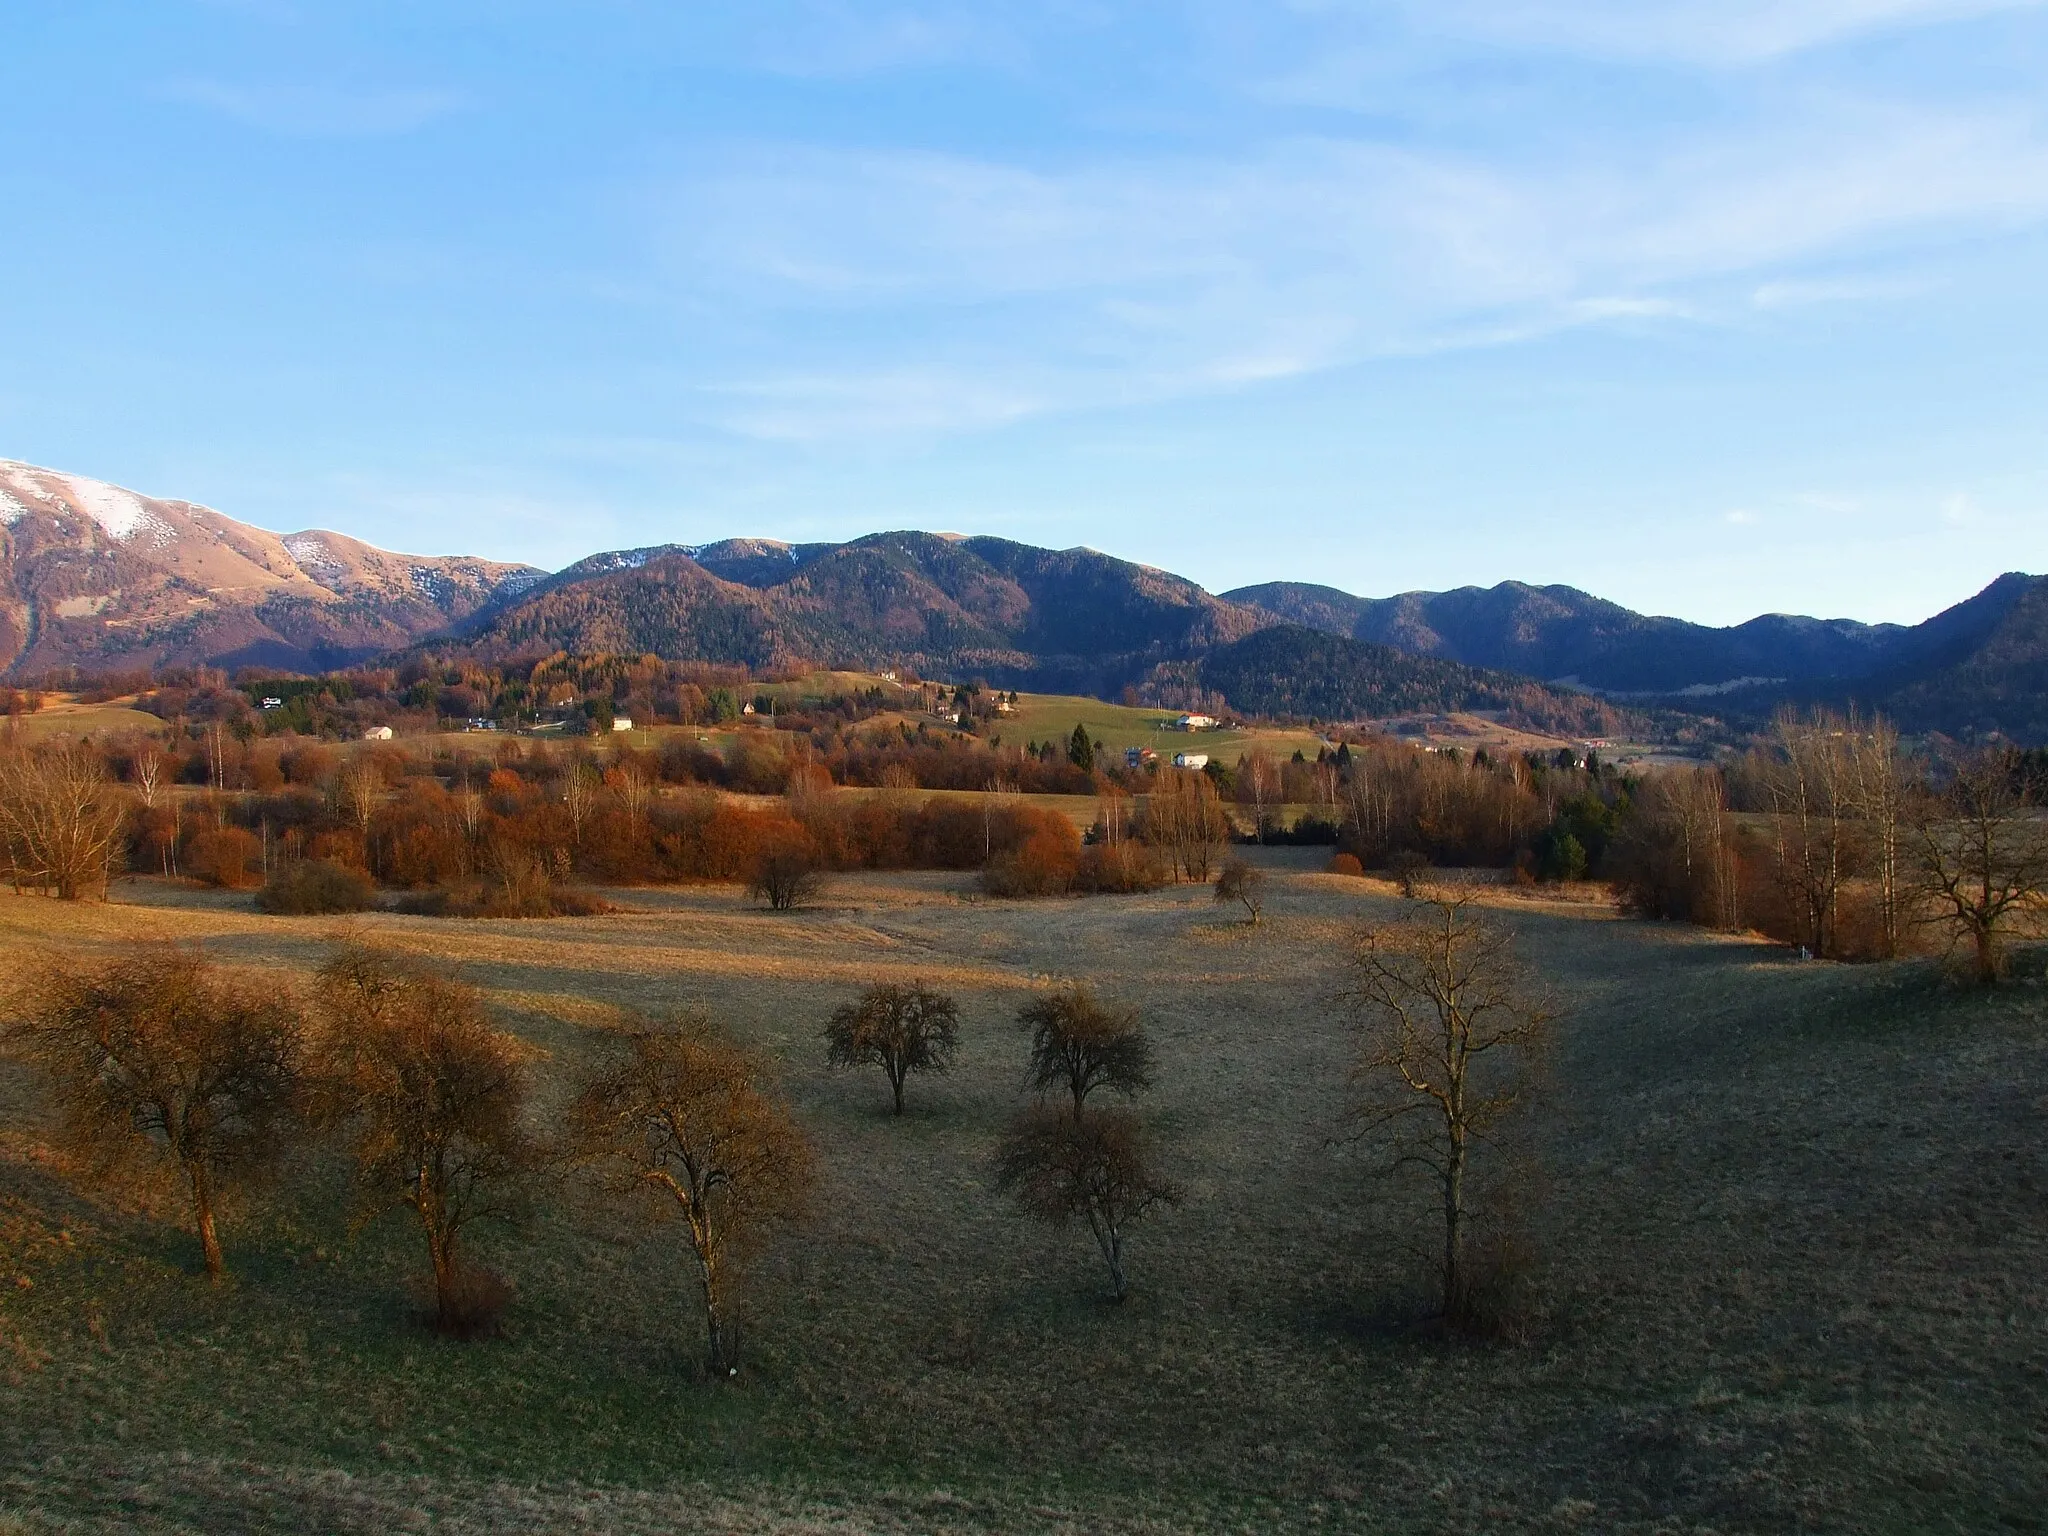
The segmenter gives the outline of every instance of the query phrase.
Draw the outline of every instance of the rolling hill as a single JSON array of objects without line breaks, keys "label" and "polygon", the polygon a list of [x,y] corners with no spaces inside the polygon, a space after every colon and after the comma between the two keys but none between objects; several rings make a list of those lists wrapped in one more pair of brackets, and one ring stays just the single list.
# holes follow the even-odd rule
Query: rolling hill
[{"label": "rolling hill", "polygon": [[983,677],[999,685],[1102,694],[1136,681],[1161,662],[1192,658],[1276,622],[1266,615],[1219,599],[1183,578],[1083,549],[1053,551],[1002,540],[901,532],[872,535],[840,545],[785,546],[754,539],[704,546],[665,546],[593,556],[483,614],[458,632],[464,650],[494,659],[562,650],[660,654],[765,667],[811,661],[854,667],[910,666],[930,675]]}]

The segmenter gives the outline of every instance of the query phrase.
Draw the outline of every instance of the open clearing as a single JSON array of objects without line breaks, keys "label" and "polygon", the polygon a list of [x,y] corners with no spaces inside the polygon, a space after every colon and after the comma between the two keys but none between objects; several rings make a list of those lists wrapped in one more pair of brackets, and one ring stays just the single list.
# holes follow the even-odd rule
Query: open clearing
[{"label": "open clearing", "polygon": [[[151,1213],[82,1194],[44,1156],[27,1081],[0,1069],[0,1529],[446,1531],[1974,1531],[2041,1528],[2048,1497],[2048,988],[2026,979],[1991,997],[1945,991],[1923,966],[1803,966],[1755,943],[1617,920],[1586,904],[1503,902],[1524,952],[1567,1002],[1532,1186],[1544,1316],[1527,1344],[1452,1345],[1411,1327],[1418,1279],[1409,1215],[1331,1145],[1351,1049],[1334,997],[1356,928],[1404,910],[1384,885],[1311,873],[1322,853],[1276,851],[1269,921],[1253,932],[1196,890],[1040,903],[980,902],[965,876],[840,877],[816,910],[770,916],[722,888],[617,892],[636,911],[597,919],[470,923],[372,915],[356,926],[485,986],[506,1023],[548,1051],[547,1106],[625,1008],[702,1003],[774,1056],[826,1170],[812,1225],[758,1266],[745,1376],[729,1386],[696,1379],[700,1332],[683,1271],[663,1238],[626,1241],[564,1189],[526,1230],[485,1235],[483,1250],[518,1286],[508,1339],[478,1346],[438,1341],[411,1322],[414,1235],[395,1218],[348,1238],[336,1170],[320,1159],[225,1229],[235,1282],[217,1294],[193,1277],[195,1244]],[[1056,977],[1081,977],[1145,1007],[1160,1063],[1148,1108],[1187,1203],[1136,1230],[1131,1302],[1108,1308],[1086,1236],[1028,1227],[988,1188],[988,1151],[1019,1096],[1018,1002]],[[89,955],[138,932],[204,940],[216,956],[296,980],[325,953],[337,920],[260,918],[242,898],[136,881],[100,907],[0,896],[0,951],[11,969],[53,940]],[[952,1078],[913,1080],[906,1118],[890,1120],[881,1075],[828,1075],[817,1033],[830,1009],[873,979],[922,980],[960,995],[965,1049]]]}]

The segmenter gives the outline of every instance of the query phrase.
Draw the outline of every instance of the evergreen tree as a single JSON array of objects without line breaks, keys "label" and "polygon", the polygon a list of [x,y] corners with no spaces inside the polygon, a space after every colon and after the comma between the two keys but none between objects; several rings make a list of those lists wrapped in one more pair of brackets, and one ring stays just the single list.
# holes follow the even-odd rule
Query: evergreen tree
[{"label": "evergreen tree", "polygon": [[1085,772],[1092,772],[1095,764],[1095,749],[1084,725],[1077,724],[1069,742],[1068,755],[1071,762]]}]

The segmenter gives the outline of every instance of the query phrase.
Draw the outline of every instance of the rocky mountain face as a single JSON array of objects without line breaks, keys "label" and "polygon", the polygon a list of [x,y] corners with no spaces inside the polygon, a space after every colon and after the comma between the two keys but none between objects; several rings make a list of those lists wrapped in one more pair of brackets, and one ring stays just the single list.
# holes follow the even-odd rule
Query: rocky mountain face
[{"label": "rocky mountain face", "polygon": [[340,534],[319,530],[277,536],[189,502],[148,497],[96,480],[0,459],[0,668],[17,677],[69,666],[98,672],[195,662],[311,670],[349,664],[439,631],[543,576],[531,567],[465,557],[395,555]]}]

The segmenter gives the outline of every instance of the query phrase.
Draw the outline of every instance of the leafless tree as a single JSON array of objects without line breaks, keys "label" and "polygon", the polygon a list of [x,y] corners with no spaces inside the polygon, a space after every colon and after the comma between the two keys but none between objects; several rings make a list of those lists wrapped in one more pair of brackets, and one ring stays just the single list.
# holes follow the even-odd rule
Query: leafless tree
[{"label": "leafless tree", "polygon": [[1161,768],[1146,799],[1143,838],[1149,845],[1162,849],[1171,861],[1177,878],[1207,882],[1217,847],[1229,836],[1230,821],[1218,798],[1214,783],[1205,773],[1189,769]]},{"label": "leafless tree", "polygon": [[892,1088],[894,1114],[903,1114],[905,1081],[910,1072],[948,1072],[958,1043],[958,1010],[954,998],[917,985],[880,984],[867,988],[857,1002],[844,1005],[834,1012],[824,1031],[831,1065],[841,1067],[881,1066]]},{"label": "leafless tree", "polygon": [[1236,788],[1239,801],[1250,808],[1253,814],[1255,836],[1263,842],[1269,812],[1276,802],[1280,787],[1280,772],[1270,755],[1260,748],[1240,757],[1236,773]]},{"label": "leafless tree", "polygon": [[806,847],[795,844],[779,844],[762,850],[755,859],[749,883],[749,895],[764,902],[774,911],[789,911],[816,898],[824,883],[813,853]]},{"label": "leafless tree", "polygon": [[1442,1216],[1441,1303],[1445,1317],[1459,1320],[1467,1305],[1465,1265],[1472,1153],[1519,1101],[1530,1057],[1545,1043],[1555,1012],[1514,959],[1507,930],[1484,917],[1468,895],[1437,895],[1418,919],[1367,933],[1358,951],[1352,999],[1359,1009],[1360,1055],[1351,1080],[1356,1097],[1351,1138],[1386,1154],[1389,1171],[1420,1167],[1437,1186]]},{"label": "leafless tree", "polygon": [[0,751],[0,829],[17,888],[34,887],[66,900],[105,893],[111,862],[126,820],[127,798],[108,775],[98,752],[85,742],[65,740],[36,747],[12,746]]},{"label": "leafless tree", "polygon": [[1040,1106],[1025,1111],[1013,1124],[997,1153],[996,1186],[1014,1194],[1028,1214],[1057,1225],[1079,1218],[1087,1224],[1111,1276],[1111,1300],[1122,1303],[1129,1290],[1124,1244],[1128,1227],[1156,1206],[1180,1204],[1182,1189],[1154,1170],[1141,1123],[1130,1110],[1099,1110],[1081,1119]]},{"label": "leafless tree", "polygon": [[49,955],[31,970],[35,978],[8,1032],[12,1044],[48,1071],[67,1130],[109,1172],[138,1155],[174,1167],[187,1192],[206,1272],[216,1282],[225,1274],[215,1206],[224,1184],[260,1171],[278,1157],[303,1111],[307,1077],[297,1001],[273,984],[261,987],[222,975],[197,949],[139,943],[108,964],[80,971],[63,955]]},{"label": "leafless tree", "polygon": [[1852,712],[1847,736],[1851,803],[1865,828],[1871,864],[1879,884],[1879,939],[1881,955],[1889,957],[1896,953],[1902,924],[1902,845],[1909,777],[1902,759],[1897,730],[1881,716],[1873,716],[1866,726]]},{"label": "leafless tree", "polygon": [[480,1221],[513,1219],[543,1154],[523,1125],[529,1090],[526,1047],[514,1037],[492,1028],[475,990],[378,951],[350,943],[321,970],[319,998],[326,1026],[323,1075],[332,1113],[352,1134],[361,1221],[398,1206],[413,1211],[426,1245],[434,1285],[436,1326],[447,1332],[471,1332],[487,1321],[468,1314],[467,1234]]},{"label": "leafless tree", "polygon": [[153,738],[144,736],[137,743],[131,759],[137,792],[145,810],[154,811],[166,787],[166,757],[161,747]]},{"label": "leafless tree", "polygon": [[1235,858],[1226,862],[1218,876],[1214,889],[1214,899],[1218,904],[1239,903],[1247,910],[1249,923],[1256,927],[1261,921],[1265,897],[1266,877],[1264,871],[1240,859]]},{"label": "leafless tree", "polygon": [[1823,711],[1804,717],[1786,708],[1773,721],[1777,753],[1763,779],[1772,804],[1776,878],[1794,906],[1805,942],[1815,955],[1835,955],[1841,888],[1850,871],[1855,786],[1842,722]]},{"label": "leafless tree", "polygon": [[735,1259],[740,1250],[802,1214],[815,1166],[810,1145],[783,1105],[765,1091],[754,1059],[721,1038],[702,1014],[690,1014],[668,1025],[641,1027],[627,1035],[625,1058],[597,1074],[579,1092],[569,1114],[570,1141],[582,1157],[608,1172],[615,1188],[649,1198],[653,1212],[680,1217],[687,1232],[704,1309],[709,1368],[717,1376],[737,1370],[737,1339],[732,1316]]},{"label": "leafless tree", "polygon": [[381,768],[371,751],[360,749],[349,757],[340,769],[336,783],[338,798],[342,809],[355,820],[358,830],[366,845],[373,820],[384,793],[384,782]]},{"label": "leafless tree", "polygon": [[572,845],[580,849],[583,826],[595,808],[595,787],[592,773],[587,764],[577,761],[570,764],[562,780],[563,804],[571,825]]},{"label": "leafless tree", "polygon": [[2013,928],[2048,911],[2048,821],[2032,803],[2005,753],[1985,748],[1945,764],[1940,786],[1920,802],[1913,819],[1917,851],[1919,893],[1931,909],[1928,920],[1948,932],[1952,950],[1967,950],[1966,975],[1979,985],[1995,982],[2005,969],[2005,941]]},{"label": "leafless tree", "polygon": [[652,785],[646,773],[628,761],[613,769],[607,776],[626,818],[630,837],[637,843],[643,835],[652,794]]},{"label": "leafless tree", "polygon": [[1071,1097],[1073,1116],[1080,1118],[1088,1095],[1100,1086],[1130,1098],[1151,1084],[1152,1055],[1135,1008],[1102,1003],[1088,987],[1076,983],[1030,1000],[1020,1009],[1019,1020],[1031,1034],[1031,1055],[1026,1082],[1027,1089],[1041,1096],[1056,1089],[1065,1089]]}]

